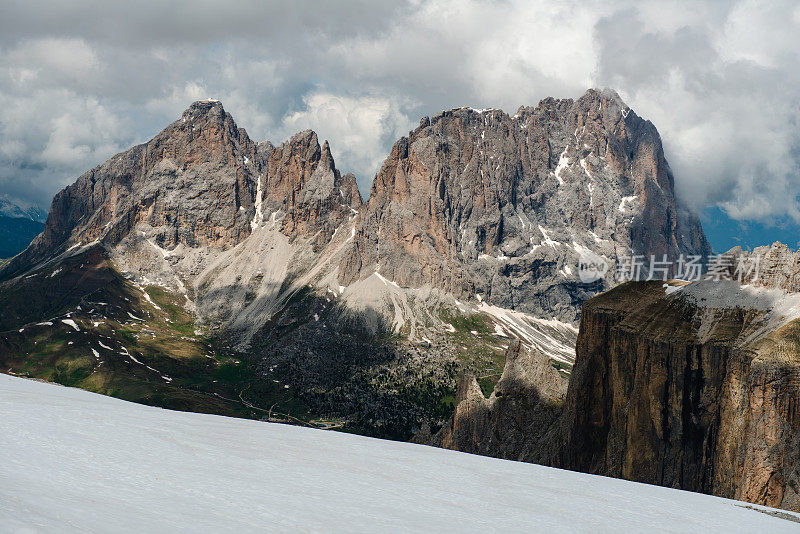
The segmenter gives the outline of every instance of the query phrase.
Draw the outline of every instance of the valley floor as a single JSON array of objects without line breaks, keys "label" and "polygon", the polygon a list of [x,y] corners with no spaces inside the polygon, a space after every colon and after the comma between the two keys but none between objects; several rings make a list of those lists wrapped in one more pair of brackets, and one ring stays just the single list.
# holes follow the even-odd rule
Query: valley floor
[{"label": "valley floor", "polygon": [[416,445],[319,430],[210,415],[171,411],[132,403],[80,390],[0,374],[0,532],[139,532],[388,531],[687,532],[798,532],[797,515],[710,496]]}]

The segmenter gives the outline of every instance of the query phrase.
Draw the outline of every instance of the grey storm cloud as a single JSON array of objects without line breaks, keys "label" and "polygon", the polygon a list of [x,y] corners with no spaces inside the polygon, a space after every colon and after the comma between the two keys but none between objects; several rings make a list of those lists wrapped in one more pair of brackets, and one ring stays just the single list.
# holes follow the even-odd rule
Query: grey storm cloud
[{"label": "grey storm cloud", "polygon": [[115,153],[151,137],[196,99],[217,97],[254,139],[280,142],[298,130],[312,128],[330,142],[339,168],[356,173],[364,192],[394,141],[415,126],[421,116],[464,105],[501,108],[513,112],[519,105],[533,105],[546,96],[577,97],[590,87],[614,87],[637,113],[653,121],[661,133],[681,196],[697,209],[718,205],[734,218],[760,220],[788,216],[800,223],[800,83],[799,54],[800,9],[791,2],[575,2],[452,0],[393,2],[360,1],[228,2],[189,1],[124,3],[79,0],[70,2],[4,1],[0,18],[0,191],[20,200],[47,205],[53,193]]}]

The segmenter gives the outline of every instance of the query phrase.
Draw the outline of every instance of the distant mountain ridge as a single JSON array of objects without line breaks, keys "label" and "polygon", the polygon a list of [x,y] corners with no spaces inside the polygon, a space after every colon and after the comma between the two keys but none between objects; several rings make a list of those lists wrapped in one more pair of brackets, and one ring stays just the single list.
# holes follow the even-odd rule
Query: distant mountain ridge
[{"label": "distant mountain ridge", "polygon": [[23,251],[42,230],[46,219],[46,213],[34,206],[24,207],[14,202],[6,195],[0,195],[0,259],[10,258]]},{"label": "distant mountain ridge", "polygon": [[25,205],[21,203],[13,201],[8,195],[0,194],[0,216],[11,218],[25,218],[40,223],[44,223],[47,218],[47,213],[42,210],[38,207],[33,205]]}]

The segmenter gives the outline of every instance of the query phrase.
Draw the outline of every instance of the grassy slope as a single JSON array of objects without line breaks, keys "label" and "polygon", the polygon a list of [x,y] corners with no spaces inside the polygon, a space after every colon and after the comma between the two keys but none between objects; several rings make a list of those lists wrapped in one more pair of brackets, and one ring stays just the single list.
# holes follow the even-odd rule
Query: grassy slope
[{"label": "grassy slope", "polygon": [[[342,405],[334,401],[330,407],[309,394],[321,388],[297,389],[297,379],[308,371],[278,366],[266,372],[262,365],[230,351],[218,337],[206,335],[195,326],[193,317],[184,307],[184,297],[154,286],[143,288],[134,285],[114,269],[99,246],[86,252],[0,285],[0,371],[53,381],[133,401],[173,409],[260,418],[270,413],[277,419],[297,418],[307,422],[320,418],[308,405],[329,415]],[[502,372],[509,339],[496,335],[491,319],[481,314],[466,316],[441,312],[439,317],[454,329],[445,335],[445,343],[458,359],[460,368],[475,373],[486,397],[490,395]],[[399,364],[372,362],[375,369],[350,386],[392,392],[423,412],[451,414],[456,396],[447,378],[425,368],[405,367],[403,359]],[[274,328],[280,335],[269,343],[282,343],[297,336],[298,325],[308,324],[318,307],[303,308],[312,296],[299,294]],[[322,372],[335,382],[321,389],[330,390],[348,382],[337,378],[333,362],[324,357]],[[368,352],[386,352],[393,340],[370,340]],[[340,346],[344,339],[334,336],[329,347],[316,347],[323,354]],[[61,321],[67,318],[75,321],[80,331]],[[384,415],[380,409],[375,417]]]},{"label": "grassy slope", "polygon": [[465,369],[469,370],[475,374],[485,396],[490,396],[502,373],[505,362],[505,352],[509,340],[496,335],[489,318],[482,314],[476,314],[469,316],[452,314],[444,312],[439,315],[443,322],[451,324],[455,331],[446,334],[450,343],[456,348],[456,354]]},{"label": "grassy slope", "polygon": [[[226,355],[226,350],[214,339],[206,336],[195,326],[193,316],[182,307],[183,297],[154,286],[140,288],[125,280],[96,248],[66,261],[57,267],[51,266],[34,273],[29,278],[0,284],[0,317],[0,371],[55,382],[146,404],[174,409],[243,417],[263,417],[270,406],[277,413],[289,412],[302,418],[312,418],[280,383],[256,381],[255,371],[243,362]],[[77,330],[63,319],[76,323]]]}]

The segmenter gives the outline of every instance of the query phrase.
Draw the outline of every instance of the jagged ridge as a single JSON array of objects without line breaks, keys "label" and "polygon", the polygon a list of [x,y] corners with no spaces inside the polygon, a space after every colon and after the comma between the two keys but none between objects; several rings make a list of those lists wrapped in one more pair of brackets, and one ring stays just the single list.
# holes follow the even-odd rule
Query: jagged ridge
[{"label": "jagged ridge", "polygon": [[454,109],[422,120],[419,127],[396,143],[374,181],[350,250],[339,272],[344,286],[375,271],[403,286],[417,287],[427,284],[445,289],[461,298],[473,298],[477,294],[493,304],[542,316],[575,321],[581,302],[599,290],[613,286],[613,266],[602,282],[592,287],[579,281],[575,269],[580,255],[590,250],[613,264],[618,257],[632,253],[677,258],[679,254],[709,255],[710,248],[697,219],[676,202],[671,174],[655,127],[632,112],[614,92],[590,90],[577,101],[545,99],[535,108],[521,107],[513,117],[499,110]]}]

